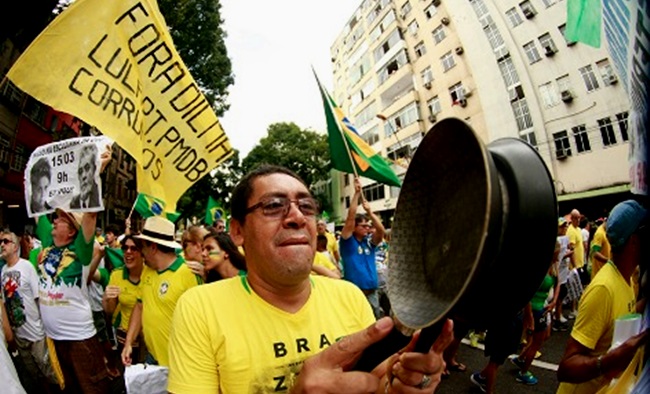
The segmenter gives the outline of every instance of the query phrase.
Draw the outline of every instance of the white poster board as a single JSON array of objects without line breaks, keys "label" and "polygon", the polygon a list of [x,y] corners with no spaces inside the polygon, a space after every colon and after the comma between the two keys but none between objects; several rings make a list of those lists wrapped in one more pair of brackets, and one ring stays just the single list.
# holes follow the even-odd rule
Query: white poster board
[{"label": "white poster board", "polygon": [[25,198],[28,216],[33,217],[53,212],[57,207],[71,212],[98,212],[104,209],[101,191],[100,168],[100,156],[113,141],[109,137],[101,136],[99,137],[82,137],[69,139],[40,146],[31,154],[24,174]]}]

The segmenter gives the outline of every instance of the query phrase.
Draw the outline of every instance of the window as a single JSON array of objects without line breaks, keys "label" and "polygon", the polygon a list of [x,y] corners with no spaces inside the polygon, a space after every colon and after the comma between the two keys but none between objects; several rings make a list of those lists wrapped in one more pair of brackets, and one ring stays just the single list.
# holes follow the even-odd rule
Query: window
[{"label": "window", "polygon": [[401,7],[401,11],[400,14],[403,19],[409,14],[412,8],[410,2],[408,1]]},{"label": "window", "polygon": [[433,17],[437,12],[437,8],[436,7],[432,2],[424,11],[426,18],[429,19]]},{"label": "window", "polygon": [[558,88],[560,92],[567,91],[571,91],[571,86],[569,76],[568,74],[557,78],[557,80]]},{"label": "window", "polygon": [[427,106],[430,114],[435,115],[441,112],[441,104],[438,96],[436,96],[432,98],[427,102]]},{"label": "window", "polygon": [[374,126],[374,127],[367,131],[361,136],[366,143],[371,146],[378,142],[379,140],[378,130],[378,126]]},{"label": "window", "polygon": [[424,41],[420,41],[414,48],[416,58],[419,58],[426,54],[426,48],[423,42]]},{"label": "window", "polygon": [[573,41],[570,41],[566,39],[565,30],[566,32],[566,24],[561,24],[563,25],[558,26],[558,30],[559,30],[567,45],[568,46],[574,45],[577,42]]},{"label": "window", "polygon": [[542,0],[543,3],[547,8],[550,7],[555,4],[555,0]]},{"label": "window", "polygon": [[498,63],[499,67],[506,86],[509,88],[515,85],[520,83],[520,80],[518,74],[510,57],[502,58]]},{"label": "window", "polygon": [[513,28],[523,23],[523,20],[517,9],[513,7],[506,12],[506,15],[510,23]]},{"label": "window", "polygon": [[567,131],[559,131],[561,132],[554,133],[553,136],[554,141],[556,150],[556,158],[563,158],[572,155],[569,137],[568,136]]},{"label": "window", "polygon": [[27,100],[24,111],[27,117],[28,117],[35,123],[39,125],[44,126],[45,122],[46,108],[43,104],[32,98],[30,96]]},{"label": "window", "polygon": [[584,124],[572,128],[573,133],[577,151],[579,153],[587,152],[591,150],[590,143],[586,128]]},{"label": "window", "polygon": [[16,145],[13,154],[13,159],[9,169],[20,172],[24,170],[26,166],[27,158],[25,152],[25,147],[21,145]]},{"label": "window", "polygon": [[531,117],[529,108],[527,104],[527,100],[524,98],[516,100],[511,103],[512,108],[519,131],[522,131],[533,127],[532,117]]},{"label": "window", "polygon": [[443,41],[446,37],[444,26],[441,24],[433,30],[432,34],[435,44],[438,44]]},{"label": "window", "polygon": [[604,59],[596,63],[605,86],[616,84],[618,81],[613,69],[608,59]]},{"label": "window", "polygon": [[504,41],[496,25],[493,22],[486,25],[483,29],[490,44],[493,49],[501,48],[504,44]]},{"label": "window", "polygon": [[387,154],[388,158],[394,162],[399,163],[403,161],[400,159],[410,159],[411,155],[411,149],[410,145],[399,143],[393,145],[387,149]]},{"label": "window", "polygon": [[421,73],[423,84],[430,83],[432,80],[433,82],[433,76],[432,72],[431,67],[426,67]]},{"label": "window", "polygon": [[11,144],[9,139],[3,135],[0,135],[0,163],[4,164],[9,162],[10,154],[11,150],[10,148],[10,144]]},{"label": "window", "polygon": [[544,51],[547,56],[552,56],[556,51],[557,53],[557,48],[549,33],[547,33],[539,37],[539,41]]},{"label": "window", "polygon": [[452,100],[452,105],[458,104],[460,99],[464,99],[464,88],[461,82],[458,83],[449,88],[450,95]]},{"label": "window", "polygon": [[347,186],[351,185],[350,184],[350,174],[346,174],[348,173],[344,174],[343,175],[344,181],[344,185]]},{"label": "window", "polygon": [[441,60],[442,65],[445,72],[454,67],[455,65],[455,60],[453,55],[451,51],[450,51],[444,55],[440,58]]},{"label": "window", "polygon": [[529,132],[520,134],[520,138],[528,143],[537,149],[537,144],[535,134],[533,131]]},{"label": "window", "polygon": [[345,199],[345,205],[346,209],[350,207],[350,196],[346,196]]},{"label": "window", "polygon": [[561,103],[558,89],[557,91],[556,85],[551,82],[549,82],[542,85],[540,85],[539,89],[540,95],[544,104],[545,108],[550,108],[557,105]]},{"label": "window", "polygon": [[475,12],[479,18],[480,18],[488,14],[489,14],[489,12],[483,0],[470,0],[470,2]]},{"label": "window", "polygon": [[617,114],[616,115],[617,121],[620,131],[622,140],[624,141],[628,141],[629,140],[628,129],[628,115],[629,117],[628,111]]},{"label": "window", "polygon": [[359,128],[364,127],[369,121],[374,120],[377,112],[377,106],[375,101],[372,102],[362,109],[359,113],[354,116],[354,124]]},{"label": "window", "polygon": [[409,22],[408,29],[409,33],[414,36],[416,35],[419,28],[418,22],[415,20],[413,20],[410,24]]},{"label": "window", "polygon": [[602,141],[604,146],[610,146],[616,144],[616,137],[612,123],[610,117],[599,119],[597,121],[600,130]]},{"label": "window", "polygon": [[526,43],[523,47],[526,54],[528,58],[530,64],[532,64],[536,62],[541,60],[541,57],[536,46],[534,41],[533,41]]},{"label": "window", "polygon": [[579,71],[582,77],[588,92],[591,92],[599,88],[599,85],[592,67],[591,65],[587,65],[587,66],[580,68]]},{"label": "window", "polygon": [[403,66],[408,63],[408,57],[406,53],[406,50],[402,50],[394,57],[378,72],[379,76],[380,84],[386,81],[389,77]]},{"label": "window", "polygon": [[8,100],[12,105],[20,106],[22,102],[24,95],[12,82],[5,78],[5,82],[0,88],[0,94]]},{"label": "window", "polygon": [[377,40],[385,31],[388,31],[388,27],[395,21],[395,13],[391,10],[381,21],[370,33],[370,42]]},{"label": "window", "polygon": [[521,10],[524,15],[527,19],[530,19],[534,17],[537,12],[536,11],[529,0],[525,0],[519,4]]},{"label": "window", "polygon": [[386,121],[384,125],[385,136],[388,137],[399,130],[419,120],[419,114],[418,109],[417,102],[413,102],[400,110]]},{"label": "window", "polygon": [[374,54],[374,59],[376,63],[385,55],[389,52],[391,48],[395,46],[398,42],[402,40],[401,34],[398,29],[395,29],[385,41],[375,49]]},{"label": "window", "polygon": [[[394,186],[390,186],[390,197],[393,198],[398,198],[401,188],[399,187]],[[403,182],[403,177],[400,177],[400,180],[402,184]]]},{"label": "window", "polygon": [[362,192],[364,196],[367,201],[374,201],[384,199],[385,195],[384,185],[382,184],[376,183],[362,188]]}]

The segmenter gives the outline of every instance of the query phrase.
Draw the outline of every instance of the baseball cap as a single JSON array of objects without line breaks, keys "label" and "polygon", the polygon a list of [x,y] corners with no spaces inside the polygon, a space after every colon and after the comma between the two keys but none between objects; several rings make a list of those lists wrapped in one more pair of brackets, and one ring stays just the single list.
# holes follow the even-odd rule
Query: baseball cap
[{"label": "baseball cap", "polygon": [[568,224],[567,220],[563,217],[559,217],[558,220],[558,227],[565,226],[563,225],[568,225]]},{"label": "baseball cap", "polygon": [[626,200],[616,205],[612,210],[607,220],[606,234],[612,248],[620,247],[624,245],[632,234],[646,221],[648,215],[647,210],[641,204],[634,200]]}]

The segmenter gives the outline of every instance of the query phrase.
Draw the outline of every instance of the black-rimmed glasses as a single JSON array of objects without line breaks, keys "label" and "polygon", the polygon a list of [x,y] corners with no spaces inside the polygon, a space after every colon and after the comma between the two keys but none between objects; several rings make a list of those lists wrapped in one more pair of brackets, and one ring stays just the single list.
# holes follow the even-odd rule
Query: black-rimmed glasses
[{"label": "black-rimmed glasses", "polygon": [[270,197],[264,199],[250,207],[247,208],[246,213],[250,213],[257,209],[261,208],[264,215],[270,217],[283,217],[287,215],[290,209],[292,203],[296,204],[301,213],[306,216],[315,216],[318,212],[318,204],[316,200],[310,197],[306,197],[297,199],[291,199],[284,197]]}]

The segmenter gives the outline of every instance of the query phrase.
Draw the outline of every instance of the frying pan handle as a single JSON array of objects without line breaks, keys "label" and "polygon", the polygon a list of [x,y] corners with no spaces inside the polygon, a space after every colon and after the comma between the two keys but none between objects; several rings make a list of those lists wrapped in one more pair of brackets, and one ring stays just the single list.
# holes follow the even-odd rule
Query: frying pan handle
[{"label": "frying pan handle", "polygon": [[[353,370],[370,372],[378,365],[392,355],[398,352],[406,346],[411,341],[411,336],[403,335],[395,326],[392,331],[382,340],[371,345],[365,350],[356,364]],[[441,332],[446,319],[441,319],[443,320],[421,330],[420,336],[415,346],[415,351],[422,353],[428,353],[431,347]]]}]

